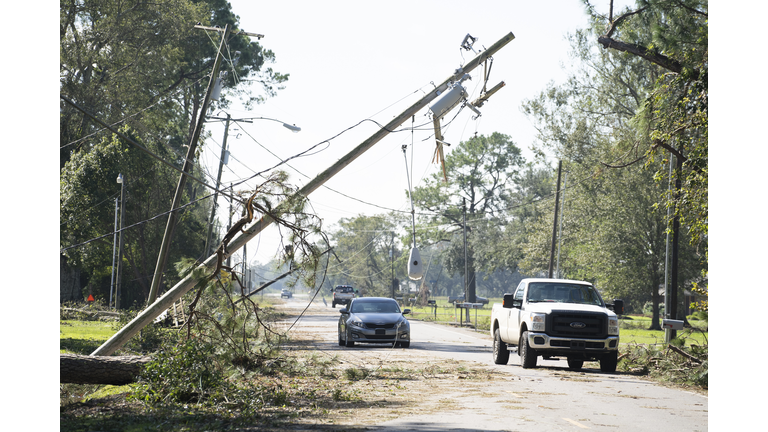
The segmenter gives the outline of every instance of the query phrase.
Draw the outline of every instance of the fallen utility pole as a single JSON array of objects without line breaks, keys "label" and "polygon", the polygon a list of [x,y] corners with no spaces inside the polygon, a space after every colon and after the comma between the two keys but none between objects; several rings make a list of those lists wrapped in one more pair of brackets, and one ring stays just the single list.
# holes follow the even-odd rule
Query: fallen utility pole
[{"label": "fallen utility pole", "polygon": [[[462,68],[457,69],[454,73],[421,99],[409,107],[377,132],[356,147],[286,200],[275,209],[275,214],[279,214],[289,208],[292,201],[305,197],[317,189],[370,148],[448,89],[450,83],[456,81],[479,65],[515,38],[511,32],[472,59]],[[92,353],[92,356],[109,356],[122,346],[132,337],[195,286],[198,281],[191,276],[196,272],[191,272],[188,276],[181,280]],[[265,214],[229,243],[227,249],[227,257],[234,253],[275,220]],[[217,262],[217,255],[213,254],[197,267],[199,269],[204,267],[212,270]]]}]

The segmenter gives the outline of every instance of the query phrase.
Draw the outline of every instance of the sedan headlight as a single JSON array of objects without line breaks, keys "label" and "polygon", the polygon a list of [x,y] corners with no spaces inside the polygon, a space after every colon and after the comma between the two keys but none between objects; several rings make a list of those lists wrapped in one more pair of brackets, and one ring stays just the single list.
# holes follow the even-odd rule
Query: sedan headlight
[{"label": "sedan headlight", "polygon": [[616,317],[609,317],[608,320],[608,334],[611,335],[619,335],[619,327],[618,318]]},{"label": "sedan headlight", "polygon": [[365,327],[362,321],[358,320],[350,320],[348,323],[349,325],[361,328],[365,328]]},{"label": "sedan headlight", "polygon": [[530,317],[531,319],[531,331],[545,331],[546,314],[542,313],[531,313]]}]

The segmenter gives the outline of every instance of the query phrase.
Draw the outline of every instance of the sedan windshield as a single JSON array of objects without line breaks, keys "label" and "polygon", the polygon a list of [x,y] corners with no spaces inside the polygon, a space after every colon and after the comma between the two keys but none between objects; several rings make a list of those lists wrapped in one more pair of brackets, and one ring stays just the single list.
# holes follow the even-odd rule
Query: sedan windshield
[{"label": "sedan windshield", "polygon": [[531,283],[528,288],[528,302],[549,302],[586,304],[602,306],[602,301],[596,289],[589,285],[561,283]]},{"label": "sedan windshield", "polygon": [[399,305],[394,301],[373,301],[357,300],[352,302],[351,311],[353,313],[399,313],[400,311]]}]

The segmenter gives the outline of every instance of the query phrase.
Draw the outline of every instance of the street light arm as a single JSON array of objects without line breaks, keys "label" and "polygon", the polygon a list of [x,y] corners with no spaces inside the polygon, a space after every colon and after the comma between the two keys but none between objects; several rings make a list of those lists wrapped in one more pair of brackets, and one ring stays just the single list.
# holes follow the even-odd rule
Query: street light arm
[{"label": "street light arm", "polygon": [[[280,123],[286,128],[296,133],[302,129],[294,124],[293,125],[289,124],[277,119],[264,117],[252,117],[250,118],[232,119],[229,121],[239,122],[243,122],[252,123],[252,120],[268,120]],[[208,117],[209,120],[227,120],[226,118],[216,117]]]}]

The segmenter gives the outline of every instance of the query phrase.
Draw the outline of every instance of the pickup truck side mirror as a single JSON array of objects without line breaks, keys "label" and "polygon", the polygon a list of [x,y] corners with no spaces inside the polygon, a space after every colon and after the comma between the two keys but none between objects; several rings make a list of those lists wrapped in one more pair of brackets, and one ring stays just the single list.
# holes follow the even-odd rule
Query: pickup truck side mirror
[{"label": "pickup truck side mirror", "polygon": [[619,299],[614,299],[613,306],[613,311],[618,315],[623,315],[624,313],[624,304],[623,300]]},{"label": "pickup truck side mirror", "polygon": [[503,297],[503,308],[513,308],[514,298],[513,294],[505,293]]}]

